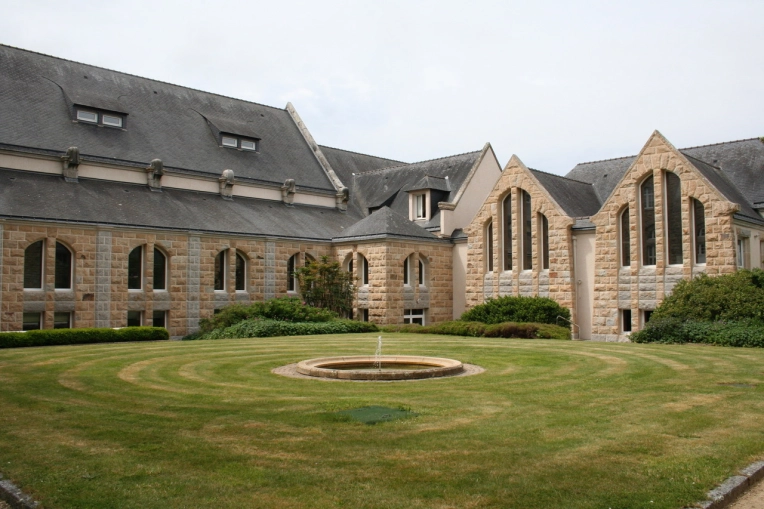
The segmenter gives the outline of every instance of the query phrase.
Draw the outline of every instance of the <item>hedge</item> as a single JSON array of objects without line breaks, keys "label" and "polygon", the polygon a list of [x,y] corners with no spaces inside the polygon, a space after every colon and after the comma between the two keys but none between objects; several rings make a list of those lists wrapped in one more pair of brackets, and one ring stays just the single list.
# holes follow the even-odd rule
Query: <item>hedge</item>
[{"label": "hedge", "polygon": [[416,324],[394,325],[381,326],[381,331],[388,332],[415,333],[452,335],[468,337],[492,337],[538,339],[570,339],[570,332],[568,328],[552,324],[508,322],[488,325],[480,322],[452,321],[429,326],[421,326]]},{"label": "hedge", "polygon": [[218,329],[194,337],[190,336],[185,337],[184,340],[203,339],[218,339],[287,336],[352,333],[374,332],[379,330],[375,324],[368,322],[362,322],[353,320],[339,319],[327,322],[294,322],[265,319],[251,319],[242,321],[232,326]]},{"label": "hedge", "polygon": [[120,329],[100,328],[48,329],[19,332],[12,332],[0,333],[0,348],[7,348],[39,346],[85,344],[142,341],[152,341],[169,340],[169,334],[167,329],[159,327],[128,327]]},{"label": "hedge", "polygon": [[686,321],[675,317],[653,318],[643,330],[633,333],[630,337],[631,341],[637,343],[699,343],[723,346],[748,347],[764,347],[764,324],[755,320],[721,321],[712,322],[695,320]]},{"label": "hedge", "polygon": [[488,299],[484,304],[478,305],[463,314],[460,320],[467,322],[481,322],[487,324],[497,324],[506,322],[558,324],[562,323],[569,328],[570,316],[570,311],[551,299],[543,297],[519,297],[507,296],[494,299]]},{"label": "hedge", "polygon": [[207,319],[202,319],[199,323],[201,331],[205,333],[218,329],[229,327],[245,320],[259,318],[293,322],[327,322],[337,318],[337,314],[329,310],[309,306],[296,297],[280,297],[261,302],[256,302],[249,305],[234,304],[222,308],[220,312]]}]

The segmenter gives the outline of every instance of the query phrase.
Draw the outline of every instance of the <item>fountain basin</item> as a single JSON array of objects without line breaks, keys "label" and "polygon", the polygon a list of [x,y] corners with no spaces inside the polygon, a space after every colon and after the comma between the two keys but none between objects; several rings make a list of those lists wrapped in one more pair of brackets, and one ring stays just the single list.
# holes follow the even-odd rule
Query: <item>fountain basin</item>
[{"label": "fountain basin", "polygon": [[[305,360],[298,363],[296,369],[301,374],[314,377],[350,380],[410,380],[441,377],[455,375],[461,373],[464,368],[462,363],[457,360],[443,358],[416,356],[400,356],[384,355],[379,357],[373,356],[348,356],[328,357]],[[376,367],[377,362],[381,363],[381,368]]]}]

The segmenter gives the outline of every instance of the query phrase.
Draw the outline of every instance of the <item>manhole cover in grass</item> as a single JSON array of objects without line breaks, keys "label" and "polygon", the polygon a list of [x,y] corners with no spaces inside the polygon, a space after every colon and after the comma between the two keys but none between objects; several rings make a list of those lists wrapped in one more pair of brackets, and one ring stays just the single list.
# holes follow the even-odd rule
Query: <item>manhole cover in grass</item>
[{"label": "manhole cover in grass", "polygon": [[368,406],[360,408],[338,411],[336,415],[345,416],[352,420],[371,425],[378,423],[410,418],[419,415],[410,411],[398,408],[392,408],[380,406]]}]

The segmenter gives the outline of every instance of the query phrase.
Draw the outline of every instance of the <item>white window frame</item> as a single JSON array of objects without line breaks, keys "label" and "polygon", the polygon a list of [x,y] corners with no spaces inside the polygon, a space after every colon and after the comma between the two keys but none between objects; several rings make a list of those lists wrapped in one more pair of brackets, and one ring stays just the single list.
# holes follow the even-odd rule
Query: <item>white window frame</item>
[{"label": "white window frame", "polygon": [[128,310],[125,323],[127,324],[127,318],[129,317],[130,313],[138,313],[139,319],[139,325],[136,326],[143,326],[145,323],[145,319],[144,312],[142,311],[138,311]]},{"label": "white window frame", "polygon": [[222,136],[221,139],[221,144],[225,147],[238,148],[238,139],[234,137],[226,136]]},{"label": "white window frame", "polygon": [[[54,328],[72,328],[72,312],[54,312]],[[56,315],[65,315],[63,314],[67,315],[67,326],[65,327],[56,327]]]},{"label": "white window frame", "polygon": [[[632,313],[632,309],[619,309],[620,330],[622,334],[631,334],[633,327],[632,319],[633,319]],[[628,317],[626,316],[628,313]]]},{"label": "white window frame", "polygon": [[[108,126],[115,127],[119,127],[119,128],[123,127],[123,120],[121,116],[105,114],[101,114],[101,121],[103,125]],[[108,119],[114,119],[114,121],[106,120]]]},{"label": "white window frame", "polygon": [[[42,330],[43,326],[43,313],[41,312],[24,312],[22,315],[22,330]],[[37,324],[38,322],[38,326],[37,329],[28,329],[24,327],[25,322],[26,323],[32,323],[24,321],[24,315],[34,315],[36,314],[38,318]]]},{"label": "white window frame", "polygon": [[425,280],[426,272],[425,265],[424,261],[420,258],[418,261],[418,266],[419,270],[418,281],[419,287],[422,288],[426,287],[426,278]]},{"label": "white window frame", "polygon": [[360,277],[361,285],[365,287],[369,287],[369,268],[368,261],[364,255],[360,255]]},{"label": "white window frame", "polygon": [[[77,109],[76,117],[78,121],[86,122],[88,123],[97,124],[99,119],[99,114],[95,111],[83,109]],[[96,118],[92,119],[82,116],[90,114]]]},{"label": "white window frame", "polygon": [[167,328],[168,326],[168,319],[169,315],[167,310],[153,310],[152,313],[152,326],[157,327],[157,326],[154,322],[155,318],[154,314],[160,313],[163,315],[164,323],[163,328]]},{"label": "white window frame", "polygon": [[425,314],[425,309],[404,309],[404,324],[420,323],[414,320],[421,319],[420,325],[426,325]]},{"label": "white window frame", "polygon": [[411,286],[411,265],[410,263],[411,255],[404,260],[403,271],[403,286]]},{"label": "white window frame", "polygon": [[[255,151],[257,150],[257,145],[256,141],[252,140],[247,140],[244,139],[240,140],[240,147],[242,150]],[[250,145],[252,146],[247,146]]]}]

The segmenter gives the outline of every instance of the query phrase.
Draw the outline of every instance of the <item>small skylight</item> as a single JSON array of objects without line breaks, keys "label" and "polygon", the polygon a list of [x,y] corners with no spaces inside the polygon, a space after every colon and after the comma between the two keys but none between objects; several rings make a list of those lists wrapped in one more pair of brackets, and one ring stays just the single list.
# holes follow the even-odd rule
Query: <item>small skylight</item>
[{"label": "small skylight", "polygon": [[230,148],[234,148],[242,150],[251,151],[257,151],[257,140],[249,138],[238,137],[228,134],[221,134],[221,142],[222,146]]},{"label": "small skylight", "polygon": [[224,146],[237,148],[238,146],[238,141],[236,138],[224,136],[222,138],[222,145]]},{"label": "small skylight", "polygon": [[252,150],[252,151],[256,150],[256,142],[249,140],[241,140],[241,148],[245,150]]},{"label": "small skylight", "polygon": [[125,116],[123,115],[112,113],[107,113],[103,111],[87,109],[82,109],[78,107],[76,110],[76,121],[83,122],[109,127],[124,128]]},{"label": "small skylight", "polygon": [[122,117],[104,114],[102,116],[102,121],[104,125],[116,127],[122,127],[123,123]]},{"label": "small skylight", "polygon": [[77,110],[77,120],[82,121],[96,123],[98,122],[98,115],[96,112],[83,110]]}]

